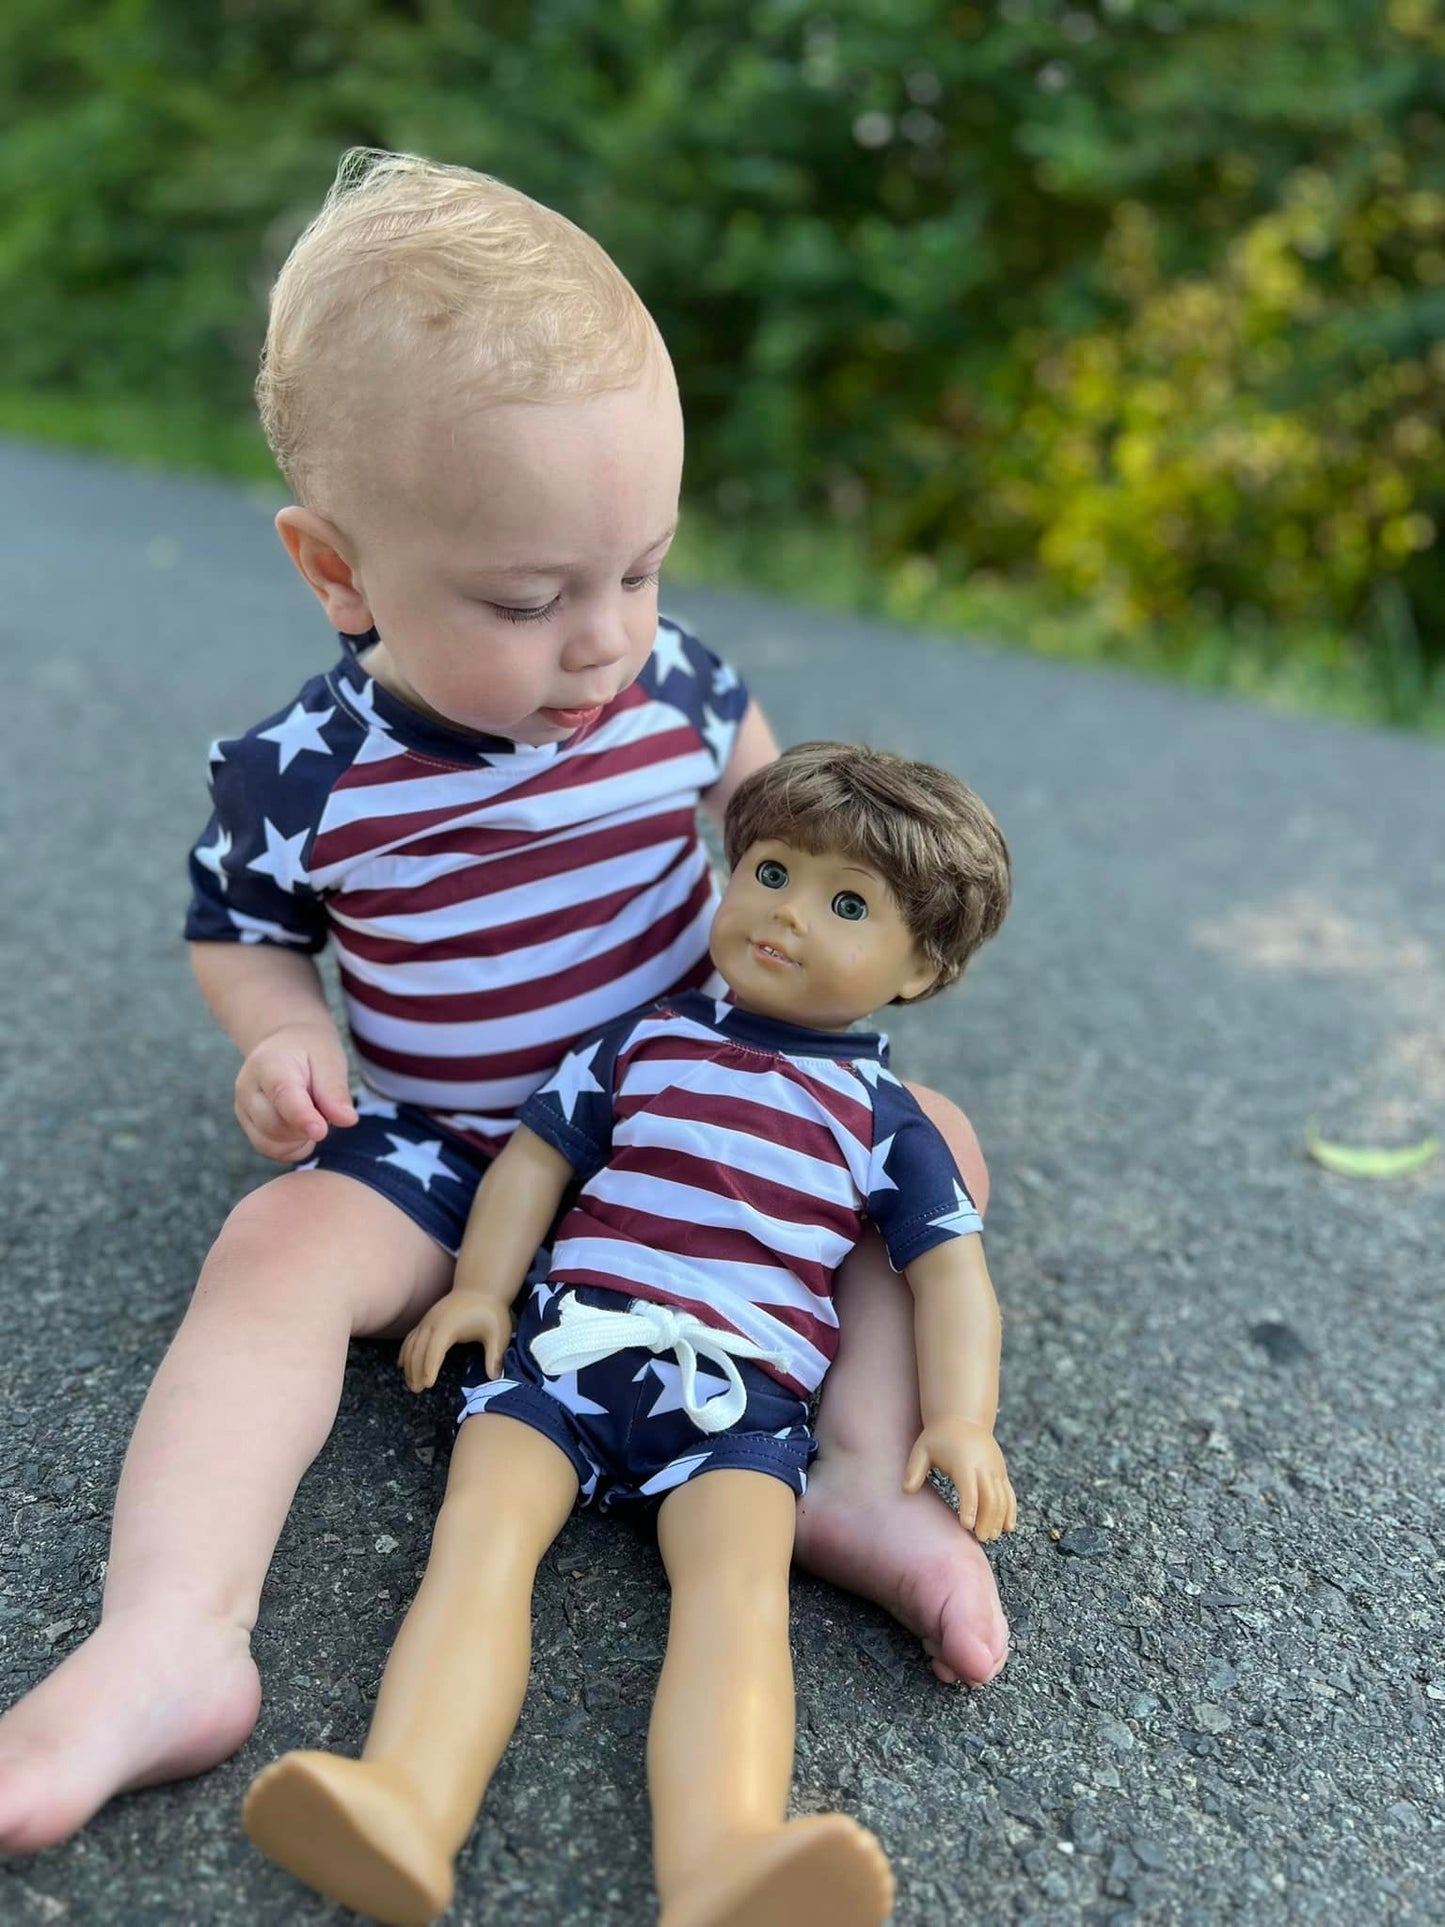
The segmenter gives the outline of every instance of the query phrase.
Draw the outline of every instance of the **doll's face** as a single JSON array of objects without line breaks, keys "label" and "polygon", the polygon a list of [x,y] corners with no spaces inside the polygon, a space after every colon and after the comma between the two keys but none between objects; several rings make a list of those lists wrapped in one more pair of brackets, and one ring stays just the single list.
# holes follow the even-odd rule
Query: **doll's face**
[{"label": "doll's face", "polygon": [[919,995],[938,974],[904,921],[886,878],[846,854],[813,854],[772,838],[754,844],[739,859],[715,917],[710,944],[712,958],[741,1008],[785,1022],[822,1030],[841,1030],[896,997]]}]

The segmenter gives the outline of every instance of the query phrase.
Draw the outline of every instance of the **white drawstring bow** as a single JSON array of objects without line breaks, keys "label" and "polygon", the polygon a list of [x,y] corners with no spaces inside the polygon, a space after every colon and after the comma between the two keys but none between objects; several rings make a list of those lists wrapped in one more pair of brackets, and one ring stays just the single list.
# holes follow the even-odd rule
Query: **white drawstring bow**
[{"label": "white drawstring bow", "polygon": [[[690,1313],[658,1303],[634,1300],[624,1312],[588,1305],[570,1294],[564,1300],[558,1325],[532,1339],[531,1352],[541,1370],[550,1377],[582,1369],[628,1348],[645,1348],[653,1353],[674,1352],[679,1363],[682,1404],[690,1419],[702,1432],[720,1432],[741,1419],[747,1404],[746,1388],[734,1360],[739,1357],[782,1366],[786,1361],[741,1335],[716,1329]],[[705,1401],[699,1400],[696,1381],[700,1357],[721,1370],[728,1380],[728,1390]]]}]

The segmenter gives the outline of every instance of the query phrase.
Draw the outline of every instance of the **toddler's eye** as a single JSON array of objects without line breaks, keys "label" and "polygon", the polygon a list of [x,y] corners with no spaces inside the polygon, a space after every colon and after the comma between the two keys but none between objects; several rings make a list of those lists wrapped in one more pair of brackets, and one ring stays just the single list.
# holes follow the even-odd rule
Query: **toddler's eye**
[{"label": "toddler's eye", "polygon": [[776,890],[785,887],[788,881],[788,872],[784,864],[772,859],[759,862],[755,872],[757,879],[765,888]]},{"label": "toddler's eye", "polygon": [[549,620],[555,613],[560,603],[560,597],[554,597],[549,603],[535,607],[522,607],[488,602],[486,606],[503,619],[512,623],[523,623]]},{"label": "toddler's eye", "polygon": [[634,593],[639,592],[647,587],[658,583],[660,576],[660,567],[645,575],[622,578],[622,585],[625,591]]},{"label": "toddler's eye", "polygon": [[848,921],[862,921],[868,917],[868,907],[865,900],[857,893],[850,891],[841,891],[833,898],[831,907],[834,913],[842,919]]}]

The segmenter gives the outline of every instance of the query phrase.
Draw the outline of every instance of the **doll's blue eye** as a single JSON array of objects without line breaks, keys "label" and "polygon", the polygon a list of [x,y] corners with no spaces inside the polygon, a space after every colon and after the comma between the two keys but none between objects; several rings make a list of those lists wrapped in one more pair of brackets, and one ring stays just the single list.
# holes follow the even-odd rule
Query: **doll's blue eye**
[{"label": "doll's blue eye", "polygon": [[832,911],[845,921],[862,921],[868,917],[868,907],[864,899],[855,892],[844,891],[837,894],[832,901]]},{"label": "doll's blue eye", "polygon": [[788,880],[788,872],[785,865],[776,860],[764,860],[758,864],[755,874],[759,882],[769,889],[780,889],[786,886]]}]

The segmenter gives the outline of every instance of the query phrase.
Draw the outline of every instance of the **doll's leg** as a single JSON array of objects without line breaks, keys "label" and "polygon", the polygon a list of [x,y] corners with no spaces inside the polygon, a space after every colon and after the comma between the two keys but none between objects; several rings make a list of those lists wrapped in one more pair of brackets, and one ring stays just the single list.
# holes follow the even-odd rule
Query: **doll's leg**
[{"label": "doll's leg", "polygon": [[360,1761],[322,1752],[289,1753],[257,1776],[247,1796],[243,1820],[250,1837],[270,1856],[319,1891],[376,1919],[406,1927],[432,1921],[451,1901],[453,1860],[471,1828],[490,1779],[515,1726],[527,1687],[531,1656],[531,1599],[537,1565],[572,1509],[579,1485],[571,1461],[548,1437],[517,1420],[484,1413],[461,1426],[424,1579],[388,1659],[370,1732]]},{"label": "doll's leg", "polygon": [[248,1646],[262,1583],[298,1481],[334,1423],[350,1336],[410,1325],[450,1282],[451,1259],[392,1203],[356,1181],[331,1172],[291,1173],[259,1188],[236,1206],[207,1260],[190,1307],[145,1397],[117,1494],[101,1625],[0,1722],[0,1851],[30,1852],[67,1837],[116,1791],[201,1772],[236,1750],[254,1725],[261,1688]]},{"label": "doll's leg", "polygon": [[576,1505],[579,1478],[569,1457],[545,1434],[513,1419],[484,1413],[462,1424],[453,1453],[446,1497],[433,1537],[426,1576],[389,1656],[363,1758],[406,1775],[444,1849],[453,1855],[467,1837],[498,1762],[520,1715],[531,1669],[533,1588],[538,1564]]},{"label": "doll's leg", "polygon": [[673,1592],[668,1645],[649,1734],[648,1767],[662,1927],[878,1927],[891,1910],[892,1881],[886,1860],[874,1838],[847,1816],[832,1813],[786,1823],[794,1744],[793,1680],[788,1628],[788,1575],[796,1506],[791,1490],[779,1480],[749,1471],[721,1470],[700,1475],[668,1496],[659,1516],[659,1542]]},{"label": "doll's leg", "polygon": [[[930,1484],[911,1496],[902,1491],[906,1457],[920,1430],[911,1292],[905,1280],[891,1270],[881,1240],[871,1232],[842,1267],[836,1284],[841,1346],[825,1382],[816,1426],[819,1450],[799,1512],[797,1557],[810,1572],[876,1601],[920,1636],[941,1680],[983,1684],[1001,1669],[1008,1654],[1008,1630],[987,1556]],[[988,1177],[972,1126],[955,1105],[924,1088],[908,1087],[945,1136],[978,1208],[986,1205]]]}]

